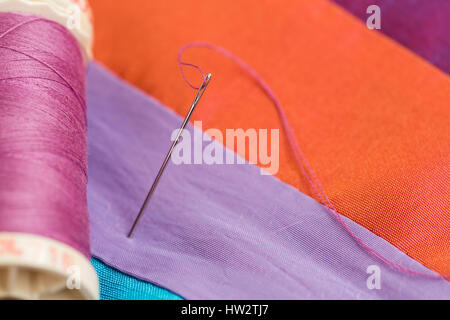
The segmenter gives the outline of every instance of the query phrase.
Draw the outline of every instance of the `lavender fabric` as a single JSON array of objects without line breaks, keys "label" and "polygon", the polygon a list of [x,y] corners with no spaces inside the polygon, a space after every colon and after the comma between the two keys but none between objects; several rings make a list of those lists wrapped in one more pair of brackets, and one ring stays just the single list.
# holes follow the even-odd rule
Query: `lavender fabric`
[{"label": "lavender fabric", "polygon": [[450,1],[446,0],[360,0],[332,0],[340,5],[365,22],[369,16],[366,12],[369,5],[378,5],[381,10],[381,32],[394,39],[403,45],[416,53],[450,75]]},{"label": "lavender fabric", "polygon": [[[89,165],[88,203],[91,217],[91,243],[94,256],[122,272],[164,287],[188,299],[405,299],[450,298],[450,285],[444,280],[418,278],[390,270],[361,249],[319,203],[273,177],[260,175],[260,169],[251,165],[179,165],[169,164],[151,203],[133,238],[129,240],[126,235],[171,143],[170,135],[180,124],[182,119],[155,100],[124,83],[97,64],[91,64],[88,74]],[[392,260],[421,272],[432,272],[367,230],[345,218],[350,226],[364,241]],[[368,266],[378,266],[381,271],[381,290],[367,288]],[[279,233],[274,230],[299,222]]]}]

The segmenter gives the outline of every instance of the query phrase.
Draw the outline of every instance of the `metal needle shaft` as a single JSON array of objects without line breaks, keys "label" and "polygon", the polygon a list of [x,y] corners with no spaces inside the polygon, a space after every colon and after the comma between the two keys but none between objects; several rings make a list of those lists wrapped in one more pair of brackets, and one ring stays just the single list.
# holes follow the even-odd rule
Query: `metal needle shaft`
[{"label": "metal needle shaft", "polygon": [[140,210],[128,234],[128,238],[132,237],[133,234],[148,205],[151,198],[161,178],[175,148],[195,109],[203,95],[209,83],[211,78],[211,74],[208,74],[205,78],[197,93],[190,109],[180,128],[174,141],[160,169]]}]

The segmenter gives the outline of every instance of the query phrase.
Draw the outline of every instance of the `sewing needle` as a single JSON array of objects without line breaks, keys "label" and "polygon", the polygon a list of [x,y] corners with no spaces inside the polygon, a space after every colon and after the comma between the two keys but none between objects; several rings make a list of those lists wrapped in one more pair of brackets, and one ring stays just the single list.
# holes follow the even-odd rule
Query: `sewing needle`
[{"label": "sewing needle", "polygon": [[140,210],[128,234],[128,238],[132,237],[133,234],[148,205],[149,202],[158,184],[164,171],[167,166],[173,152],[194,111],[199,102],[203,95],[210,81],[212,75],[208,74],[205,78],[196,95],[191,107],[178,132],[176,138],[171,146],[169,151],[160,169]]}]

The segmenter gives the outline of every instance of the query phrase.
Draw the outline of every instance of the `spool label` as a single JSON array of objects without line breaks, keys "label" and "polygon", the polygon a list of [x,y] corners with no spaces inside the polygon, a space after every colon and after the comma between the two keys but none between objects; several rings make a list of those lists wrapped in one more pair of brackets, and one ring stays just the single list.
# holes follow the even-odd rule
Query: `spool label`
[{"label": "spool label", "polygon": [[[61,289],[77,290],[81,291],[86,299],[98,299],[99,293],[97,274],[87,258],[73,248],[65,244],[55,240],[36,235],[29,234],[0,232],[0,275],[10,275],[7,270],[11,268],[21,268],[21,270],[31,270],[35,274],[36,270],[43,271],[43,280],[48,279],[47,274],[57,275],[63,285]],[[14,292],[21,292],[20,296],[29,294],[29,287],[25,287],[25,291],[17,288],[12,288],[6,287]],[[4,287],[0,282],[0,297],[6,292]],[[51,280],[48,284],[51,291],[54,283]],[[19,281],[16,286],[19,287],[24,283]],[[35,299],[34,295],[27,298]],[[38,292],[41,288],[36,288]]]},{"label": "spool label", "polygon": [[74,254],[72,249],[68,250],[58,245],[53,244],[51,241],[47,241],[37,242],[35,239],[26,237],[18,237],[14,235],[8,236],[2,235],[4,236],[0,236],[0,259],[8,257],[11,258],[21,258],[22,261],[28,261],[36,264],[49,263],[55,268],[65,273],[69,273],[69,269],[77,263],[77,258]]}]

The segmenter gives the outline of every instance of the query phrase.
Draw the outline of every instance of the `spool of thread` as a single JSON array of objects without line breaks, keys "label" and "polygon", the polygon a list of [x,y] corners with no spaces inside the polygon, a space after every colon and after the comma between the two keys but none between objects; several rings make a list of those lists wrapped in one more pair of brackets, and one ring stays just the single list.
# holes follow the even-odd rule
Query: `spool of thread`
[{"label": "spool of thread", "polygon": [[92,58],[93,34],[93,23],[92,12],[90,8],[88,0],[0,0],[0,12],[12,12],[30,14],[36,15],[58,23],[66,27],[79,42],[84,58],[85,62]]},{"label": "spool of thread", "polygon": [[85,65],[91,54],[92,26],[85,0],[0,0],[0,298],[27,299],[99,299],[98,280],[94,269],[90,263],[89,222],[87,206],[87,149],[86,134],[87,130],[85,84]]}]

